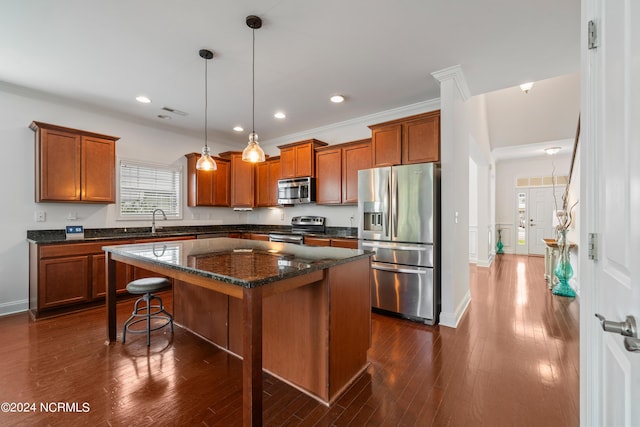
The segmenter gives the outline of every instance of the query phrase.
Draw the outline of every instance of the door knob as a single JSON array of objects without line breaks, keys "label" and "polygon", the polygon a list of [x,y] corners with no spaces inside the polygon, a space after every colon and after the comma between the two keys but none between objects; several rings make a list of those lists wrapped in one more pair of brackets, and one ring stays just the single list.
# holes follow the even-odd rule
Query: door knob
[{"label": "door knob", "polygon": [[600,314],[596,313],[595,316],[600,320],[601,324],[603,330],[607,332],[618,333],[624,336],[633,338],[637,340],[637,332],[636,321],[634,316],[627,316],[625,322],[617,322],[606,320],[606,318]]}]

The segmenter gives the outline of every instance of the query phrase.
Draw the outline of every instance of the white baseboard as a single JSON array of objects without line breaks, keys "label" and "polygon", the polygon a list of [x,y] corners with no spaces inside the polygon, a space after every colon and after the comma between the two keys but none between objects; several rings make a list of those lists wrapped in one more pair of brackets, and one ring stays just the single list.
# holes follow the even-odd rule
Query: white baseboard
[{"label": "white baseboard", "polygon": [[463,299],[458,306],[455,311],[455,313],[449,313],[441,312],[440,316],[439,325],[448,327],[456,328],[460,320],[466,311],[470,302],[471,297],[469,289],[465,295]]},{"label": "white baseboard", "polygon": [[16,313],[23,312],[28,310],[28,302],[29,302],[26,298],[25,300],[9,302],[10,303],[4,303],[0,304],[0,316],[2,316]]},{"label": "white baseboard", "polygon": [[494,255],[489,258],[484,260],[477,260],[476,262],[476,266],[479,267],[487,268],[491,266],[494,259]]}]

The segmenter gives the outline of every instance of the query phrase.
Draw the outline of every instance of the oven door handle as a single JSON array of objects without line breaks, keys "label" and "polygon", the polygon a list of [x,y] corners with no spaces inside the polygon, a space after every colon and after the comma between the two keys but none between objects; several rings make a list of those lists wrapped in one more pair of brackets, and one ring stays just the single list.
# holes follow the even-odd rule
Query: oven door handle
[{"label": "oven door handle", "polygon": [[423,274],[428,271],[428,268],[420,267],[413,267],[398,265],[382,263],[372,262],[371,265],[372,269],[397,273],[419,274]]},{"label": "oven door handle", "polygon": [[429,247],[425,246],[417,246],[399,245],[395,243],[376,243],[362,242],[363,247],[377,248],[386,249],[402,250],[413,251],[427,251]]}]

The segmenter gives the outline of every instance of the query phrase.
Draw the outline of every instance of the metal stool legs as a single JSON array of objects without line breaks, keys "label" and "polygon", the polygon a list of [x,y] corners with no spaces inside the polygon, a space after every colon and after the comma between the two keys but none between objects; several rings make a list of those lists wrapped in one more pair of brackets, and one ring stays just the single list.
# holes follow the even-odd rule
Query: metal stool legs
[{"label": "metal stool legs", "polygon": [[[147,333],[147,346],[150,346],[150,332],[158,330],[168,325],[171,325],[171,332],[174,333],[173,319],[172,315],[165,310],[161,298],[149,292],[136,300],[133,313],[124,323],[122,339],[123,345],[126,341],[126,333]],[[129,327],[141,322],[146,322],[146,329],[134,330]],[[161,319],[166,320],[162,324],[153,328],[151,326],[151,319]],[[140,307],[142,302],[146,302],[146,306]],[[159,303],[151,304],[155,299]]]}]

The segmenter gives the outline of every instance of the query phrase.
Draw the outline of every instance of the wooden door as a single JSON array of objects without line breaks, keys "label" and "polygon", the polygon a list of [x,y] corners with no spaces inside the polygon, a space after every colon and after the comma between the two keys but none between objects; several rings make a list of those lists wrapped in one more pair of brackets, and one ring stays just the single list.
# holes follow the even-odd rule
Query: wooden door
[{"label": "wooden door", "polygon": [[55,129],[41,129],[38,154],[40,161],[40,166],[35,173],[40,175],[36,182],[36,202],[49,201],[79,201],[81,194],[81,137],[77,134]]},{"label": "wooden door", "polygon": [[402,124],[397,124],[376,128],[372,130],[372,153],[373,167],[400,165],[402,162]]},{"label": "wooden door", "polygon": [[228,161],[220,159],[216,159],[217,166],[217,170],[212,173],[212,206],[228,207],[231,203],[231,198],[230,165]]},{"label": "wooden door", "polygon": [[39,264],[39,274],[40,280],[38,309],[52,308],[73,303],[85,302],[89,300],[89,256],[75,256],[71,257],[55,258],[41,260]]},{"label": "wooden door", "polygon": [[254,206],[254,178],[253,163],[245,162],[241,160],[241,154],[234,154],[231,158],[231,207],[245,207],[249,208]]},{"label": "wooden door", "polygon": [[256,190],[255,195],[255,206],[260,207],[265,207],[270,205],[270,177],[269,170],[270,170],[268,161],[263,163],[255,164],[255,186]]},{"label": "wooden door", "polygon": [[306,143],[294,147],[295,155],[295,177],[306,177],[315,176],[314,171],[314,148],[313,143]]},{"label": "wooden door", "polygon": [[342,172],[341,159],[342,155],[340,147],[335,149],[322,150],[316,152],[316,170],[317,174],[316,183],[316,204],[340,204],[342,201]]},{"label": "wooden door", "polygon": [[371,140],[366,140],[361,143],[347,146],[343,148],[342,159],[342,200],[343,204],[357,204],[358,200],[358,171],[364,169],[368,169],[372,167],[372,163]]},{"label": "wooden door", "polygon": [[81,186],[82,190],[81,199],[86,202],[107,203],[115,203],[115,141],[92,137],[82,136]]},{"label": "wooden door", "polygon": [[281,173],[281,178],[292,178],[296,177],[296,161],[294,147],[289,147],[287,148],[282,148],[280,151]]},{"label": "wooden door", "polygon": [[403,124],[402,163],[407,164],[431,162],[439,162],[440,141],[439,110],[432,116],[410,121]]},{"label": "wooden door", "polygon": [[[106,296],[105,258],[105,254],[96,254],[91,256],[91,262],[92,266],[91,275],[91,280],[92,284],[91,289],[91,295],[93,299],[104,297]],[[131,280],[131,269],[129,265],[116,262],[116,294],[122,294],[127,293],[126,286]]]},{"label": "wooden door", "polygon": [[[637,219],[640,208],[640,120],[640,62],[637,55],[640,50],[640,3],[633,0],[585,0],[583,15],[597,24],[597,47],[587,50],[587,22],[583,23],[583,44],[581,113],[580,164],[580,185],[583,190],[580,202],[582,223],[579,275],[581,283],[580,305],[581,387],[581,424],[604,426],[640,426],[640,353],[627,351],[624,345],[625,337],[617,333],[604,332],[593,314],[598,313],[612,321],[621,322],[631,315],[640,322],[640,225]],[[588,259],[589,233],[597,234],[597,259]]]},{"label": "wooden door", "polygon": [[278,160],[269,161],[269,206],[278,206],[277,198],[278,200],[278,182],[281,177],[281,162],[278,158]]}]

